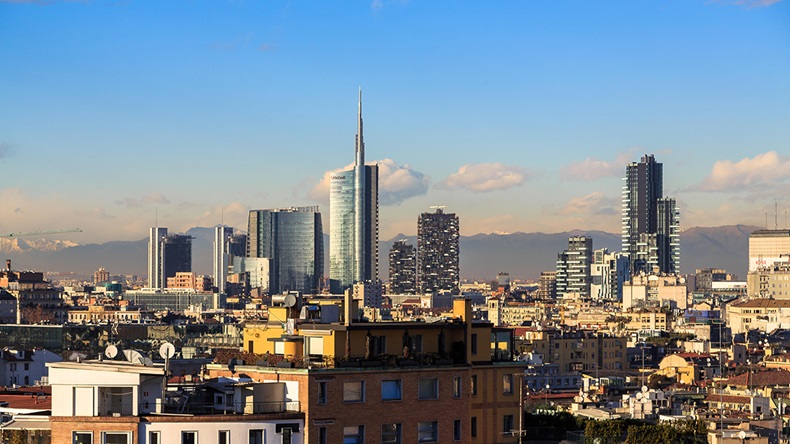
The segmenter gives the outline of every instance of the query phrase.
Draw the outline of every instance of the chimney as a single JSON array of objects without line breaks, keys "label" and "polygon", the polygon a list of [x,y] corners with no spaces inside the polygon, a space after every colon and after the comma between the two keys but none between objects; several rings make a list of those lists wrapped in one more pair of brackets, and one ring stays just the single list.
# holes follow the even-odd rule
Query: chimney
[{"label": "chimney", "polygon": [[344,322],[346,326],[351,325],[352,321],[353,311],[353,300],[352,289],[346,289],[344,293]]},{"label": "chimney", "polygon": [[11,270],[11,261],[12,260],[8,259],[6,261],[6,271],[10,272]]}]

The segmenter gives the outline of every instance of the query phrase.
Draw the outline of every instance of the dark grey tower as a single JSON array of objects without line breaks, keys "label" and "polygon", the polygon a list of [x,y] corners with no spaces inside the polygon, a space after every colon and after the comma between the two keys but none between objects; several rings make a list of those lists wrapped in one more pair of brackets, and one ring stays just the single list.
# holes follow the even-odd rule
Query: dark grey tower
[{"label": "dark grey tower", "polygon": [[453,213],[444,213],[442,207],[437,207],[435,213],[422,213],[418,219],[417,274],[418,291],[424,293],[442,290],[458,291],[460,282],[459,273],[459,218]]},{"label": "dark grey tower", "polygon": [[680,269],[679,216],[674,199],[663,198],[663,165],[655,161],[654,155],[644,155],[639,163],[627,164],[622,193],[622,249],[631,262],[631,272],[635,274],[642,272],[652,272],[657,267],[661,273],[678,273]]},{"label": "dark grey tower", "polygon": [[416,294],[416,250],[413,245],[407,244],[405,240],[398,240],[393,245],[389,253],[389,269],[390,293],[395,294]]}]

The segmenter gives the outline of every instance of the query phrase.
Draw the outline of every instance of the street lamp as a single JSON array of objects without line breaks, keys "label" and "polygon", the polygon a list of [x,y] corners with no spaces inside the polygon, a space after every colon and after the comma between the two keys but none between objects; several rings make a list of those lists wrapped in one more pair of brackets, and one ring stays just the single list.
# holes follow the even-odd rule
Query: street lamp
[{"label": "street lamp", "polygon": [[548,395],[550,387],[550,384],[547,383],[545,387],[546,387],[546,391],[545,400],[547,408],[548,411]]}]

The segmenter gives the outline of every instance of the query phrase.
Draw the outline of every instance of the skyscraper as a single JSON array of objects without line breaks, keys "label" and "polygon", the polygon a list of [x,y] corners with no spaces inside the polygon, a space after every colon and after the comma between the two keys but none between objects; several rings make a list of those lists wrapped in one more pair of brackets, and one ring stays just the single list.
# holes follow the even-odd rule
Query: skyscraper
[{"label": "skyscraper", "polygon": [[167,235],[167,228],[157,227],[153,227],[149,230],[148,253],[148,288],[165,288],[166,280],[163,275],[165,254],[164,249],[164,239]]},{"label": "skyscraper", "polygon": [[404,240],[395,241],[389,252],[389,266],[390,294],[416,294],[416,252],[415,248]]},{"label": "skyscraper", "polygon": [[250,211],[248,223],[248,257],[269,258],[269,290],[271,294],[280,293],[284,291],[300,291],[304,293],[318,293],[320,279],[323,274],[323,233],[321,215],[317,206],[278,209],[256,210]]},{"label": "skyscraper", "polygon": [[644,155],[639,163],[631,163],[627,165],[622,192],[622,252],[629,257],[632,273],[651,272],[656,268],[663,273],[680,273],[679,215],[674,198],[663,198],[663,165],[655,161],[654,155]]},{"label": "skyscraper", "polygon": [[437,208],[435,213],[422,213],[418,219],[417,274],[417,285],[419,293],[424,293],[442,290],[458,291],[460,282],[459,263],[459,241],[460,237],[459,224],[459,218],[453,213],[444,213],[443,208]]},{"label": "skyscraper", "polygon": [[590,298],[591,266],[593,258],[592,243],[592,238],[587,236],[574,236],[569,238],[567,251],[558,253],[556,280],[556,291],[558,297],[566,297],[566,295],[574,294],[581,298]]},{"label": "skyscraper", "polygon": [[164,283],[166,283],[168,278],[175,277],[178,272],[192,272],[192,236],[183,234],[169,234],[163,239],[164,247],[164,270],[163,268]]},{"label": "skyscraper", "polygon": [[357,128],[355,147],[355,162],[352,169],[333,174],[330,179],[330,285],[332,292],[339,293],[356,283],[377,280],[378,276],[378,165],[365,165],[365,150],[363,134],[362,107],[362,94],[360,89],[359,94]]},{"label": "skyscraper", "polygon": [[213,282],[219,293],[224,293],[229,267],[232,263],[231,254],[229,250],[232,237],[234,231],[232,227],[220,226],[216,226],[214,231],[213,248]]}]

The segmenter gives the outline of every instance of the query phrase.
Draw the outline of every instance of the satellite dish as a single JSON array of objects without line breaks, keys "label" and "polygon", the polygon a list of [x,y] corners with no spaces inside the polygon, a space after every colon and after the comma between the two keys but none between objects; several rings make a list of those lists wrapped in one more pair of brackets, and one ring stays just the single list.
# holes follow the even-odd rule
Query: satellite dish
[{"label": "satellite dish", "polygon": [[738,437],[743,441],[746,437],[746,432],[742,430],[738,433]]},{"label": "satellite dish", "polygon": [[145,358],[142,353],[136,350],[123,350],[123,354],[128,361],[134,364],[140,364],[145,365]]},{"label": "satellite dish", "polygon": [[153,366],[153,362],[150,358],[146,357],[143,357],[142,360],[142,364],[147,367],[151,367]]},{"label": "satellite dish", "polygon": [[644,393],[648,392],[648,387],[643,385],[641,388],[641,391]]},{"label": "satellite dish", "polygon": [[160,346],[159,351],[160,356],[164,359],[169,359],[173,357],[175,353],[175,346],[169,342],[165,342]]},{"label": "satellite dish", "polygon": [[105,350],[104,353],[105,356],[110,359],[114,359],[117,356],[118,352],[118,348],[114,345],[108,345]]},{"label": "satellite dish", "polygon": [[641,400],[643,398],[643,394],[641,392],[637,392],[635,397],[636,397],[637,400]]},{"label": "satellite dish", "polygon": [[86,355],[75,351],[70,354],[70,355],[68,359],[69,361],[74,362],[78,362],[87,357]]}]

